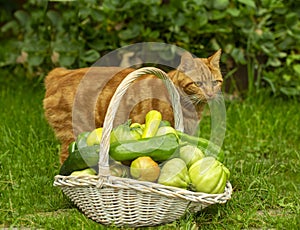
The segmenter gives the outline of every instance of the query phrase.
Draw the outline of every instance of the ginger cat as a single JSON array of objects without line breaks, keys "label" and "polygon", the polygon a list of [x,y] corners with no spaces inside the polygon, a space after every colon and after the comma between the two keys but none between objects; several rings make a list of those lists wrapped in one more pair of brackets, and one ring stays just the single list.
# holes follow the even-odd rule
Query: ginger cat
[{"label": "ginger cat", "polygon": [[[131,68],[111,67],[92,67],[72,70],[68,70],[63,68],[56,68],[49,73],[45,80],[46,93],[45,91],[44,106],[45,116],[49,123],[53,128],[56,135],[62,144],[60,158],[61,165],[68,156],[68,146],[75,138],[79,133],[92,130],[103,125],[103,122],[109,102],[119,84],[130,72],[135,70]],[[168,75],[178,90],[181,97],[181,101],[184,119],[185,132],[193,133],[201,116],[202,111],[207,101],[216,98],[220,92],[223,80],[219,65],[221,50],[219,50],[208,58],[194,58],[187,52],[182,55],[180,64],[177,69],[169,72]],[[129,88],[121,100],[114,122],[115,126],[131,118],[133,122],[144,123],[144,117],[148,111],[155,109],[161,112],[164,120],[169,120],[173,125],[174,119],[172,109],[167,91],[161,80],[154,76],[146,75],[137,79]]]}]

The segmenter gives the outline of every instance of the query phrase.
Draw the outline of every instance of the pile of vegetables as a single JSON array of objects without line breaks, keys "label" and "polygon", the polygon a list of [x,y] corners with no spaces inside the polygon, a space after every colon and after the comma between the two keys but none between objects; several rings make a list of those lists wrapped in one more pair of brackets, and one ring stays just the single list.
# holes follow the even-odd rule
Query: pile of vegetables
[{"label": "pile of vegetables", "polygon": [[[230,171],[223,165],[224,153],[220,148],[209,141],[203,138],[192,136],[174,129],[168,121],[163,120],[160,111],[152,110],[147,113],[144,124],[133,123],[129,120],[125,123],[118,126],[112,130],[110,138],[110,147],[109,151],[110,159],[110,174],[114,176],[132,178],[137,180],[154,182],[168,186],[172,186],[199,192],[215,194],[224,192],[226,182],[230,176]],[[74,176],[93,175],[97,175],[97,166],[99,158],[100,142],[103,128],[98,128],[90,132],[86,132],[79,134],[75,142],[69,144],[69,156],[60,168],[60,175],[69,175]]]}]

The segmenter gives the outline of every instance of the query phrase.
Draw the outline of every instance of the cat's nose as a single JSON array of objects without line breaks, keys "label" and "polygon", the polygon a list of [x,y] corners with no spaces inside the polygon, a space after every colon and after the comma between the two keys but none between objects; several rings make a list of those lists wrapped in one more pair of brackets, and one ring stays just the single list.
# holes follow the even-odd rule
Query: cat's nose
[{"label": "cat's nose", "polygon": [[212,98],[213,97],[213,93],[206,93],[207,98]]}]

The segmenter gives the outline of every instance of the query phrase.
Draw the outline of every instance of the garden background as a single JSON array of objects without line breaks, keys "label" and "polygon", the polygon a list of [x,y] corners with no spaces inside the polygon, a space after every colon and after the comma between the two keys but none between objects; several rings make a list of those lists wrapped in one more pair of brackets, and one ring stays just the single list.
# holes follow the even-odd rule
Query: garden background
[{"label": "garden background", "polygon": [[300,87],[300,4],[292,0],[194,0],[178,1],[174,0],[126,1],[119,0],[103,1],[40,1],[36,0],[22,1],[1,1],[0,16],[0,68],[1,137],[0,148],[0,227],[21,227],[55,229],[101,229],[102,227],[87,219],[62,195],[59,189],[52,186],[54,175],[58,174],[59,166],[58,156],[59,144],[43,116],[42,101],[44,93],[43,80],[49,70],[57,66],[76,68],[89,66],[105,54],[123,46],[140,42],[163,42],[183,48],[200,57],[207,57],[219,48],[223,51],[221,65],[225,81],[224,90],[226,94],[227,122],[226,136],[222,147],[226,152],[226,159],[225,163],[232,173],[231,181],[234,187],[233,198],[225,205],[214,205],[195,215],[184,217],[179,221],[158,228],[165,229],[238,229],[258,228],[295,229],[299,226],[300,205],[299,201],[300,189],[299,105]]}]

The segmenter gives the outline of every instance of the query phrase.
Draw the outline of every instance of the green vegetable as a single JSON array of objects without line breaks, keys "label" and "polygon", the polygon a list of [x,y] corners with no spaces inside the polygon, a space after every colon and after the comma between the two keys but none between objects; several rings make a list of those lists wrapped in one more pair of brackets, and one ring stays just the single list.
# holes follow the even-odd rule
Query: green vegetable
[{"label": "green vegetable", "polygon": [[109,165],[110,170],[110,174],[113,176],[126,178],[130,176],[129,167],[122,164],[118,162],[113,161],[115,162],[110,162],[110,167]]},{"label": "green vegetable", "polygon": [[70,176],[84,176],[91,175],[95,175],[97,174],[95,170],[91,168],[89,168],[79,171],[73,171]]},{"label": "green vegetable", "polygon": [[188,174],[188,170],[185,163],[182,159],[178,158],[173,158],[165,163],[162,168],[161,171],[160,175],[158,179],[158,183],[169,186],[172,186],[181,188],[186,189],[188,188],[190,183],[190,179]]},{"label": "green vegetable", "polygon": [[172,133],[175,134],[178,139],[179,139],[178,134],[177,136],[177,132],[173,127],[169,126],[164,126],[160,127],[157,131],[156,136],[164,135],[168,133]]},{"label": "green vegetable", "polygon": [[112,130],[110,138],[110,143],[126,141],[131,140],[136,140],[140,138],[140,135],[138,136],[137,137],[135,132],[131,132],[131,130],[130,126],[131,120],[129,120],[123,124],[119,125]]},{"label": "green vegetable", "polygon": [[81,133],[77,136],[76,141],[77,148],[80,149],[83,147],[86,147],[87,145],[87,140],[86,142],[88,135],[89,137],[90,132],[85,132]]},{"label": "green vegetable", "polygon": [[95,145],[98,144],[99,146],[102,136],[102,134],[103,128],[98,128],[96,129],[95,129],[87,136],[86,143],[89,146]]},{"label": "green vegetable", "polygon": [[159,125],[159,129],[160,127],[171,126],[171,123],[167,120],[162,120]]},{"label": "green vegetable", "polygon": [[170,133],[162,136],[157,136],[149,138],[146,138],[138,140],[133,140],[112,143],[110,146],[110,155],[114,160],[119,161],[124,161],[133,160],[139,157],[143,156],[147,156],[151,157],[155,161],[163,161],[167,160],[174,154],[178,147],[178,142],[177,138],[174,134]]},{"label": "green vegetable", "polygon": [[136,158],[134,161],[132,161],[130,168],[130,173],[133,178],[142,181],[148,181],[152,182],[156,181],[160,173],[160,169],[157,163],[150,157],[146,156]]},{"label": "green vegetable", "polygon": [[69,155],[73,153],[74,151],[78,149],[76,142],[75,141],[71,143],[70,142],[68,149]]},{"label": "green vegetable", "polygon": [[215,157],[218,161],[223,162],[224,160],[225,155],[223,150],[220,147],[206,139],[199,137],[192,136],[182,132],[178,131],[177,132],[177,133],[182,144],[182,145],[186,145],[186,141],[189,144],[197,146],[197,147],[205,153],[205,155]]},{"label": "green vegetable", "polygon": [[59,175],[70,175],[73,171],[77,171],[85,169],[89,167],[92,167],[97,165],[99,157],[99,145],[95,145],[91,146],[86,146],[71,152],[67,159],[64,162],[60,169]]},{"label": "green vegetable", "polygon": [[77,171],[81,170],[97,165],[98,161],[98,159],[99,145],[88,146],[86,142],[88,136],[89,136],[90,132],[84,132],[80,134],[79,134],[75,142],[70,143],[68,148],[69,154],[68,158],[64,161],[63,165],[61,166],[59,174],[62,175],[70,175],[73,171]]},{"label": "green vegetable", "polygon": [[199,160],[205,157],[204,153],[197,147],[193,145],[189,145],[190,144],[180,147],[180,158],[183,159],[186,164],[188,168],[194,163]]},{"label": "green vegetable", "polygon": [[213,194],[223,193],[226,185],[226,181],[228,180],[230,175],[229,171],[223,164],[212,157],[206,157],[200,160],[199,160],[192,165],[189,169],[189,174],[192,184],[193,189],[198,192],[203,192]]},{"label": "green vegetable", "polygon": [[143,127],[142,124],[138,123],[132,123],[130,126],[131,130],[133,128],[140,128],[142,131]]},{"label": "green vegetable", "polygon": [[156,110],[152,110],[148,112],[145,117],[145,127],[142,136],[142,138],[147,138],[155,136],[156,133],[162,120],[162,116],[160,112]]},{"label": "green vegetable", "polygon": [[143,129],[142,131],[141,127],[131,127],[130,129],[130,133],[132,137],[136,140],[141,139],[142,137]]},{"label": "green vegetable", "polygon": [[144,127],[143,128],[142,124],[138,123],[133,123],[131,124],[130,125],[130,132],[131,134],[136,140],[142,138],[143,131]]}]

